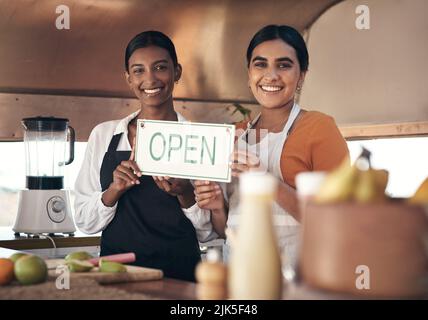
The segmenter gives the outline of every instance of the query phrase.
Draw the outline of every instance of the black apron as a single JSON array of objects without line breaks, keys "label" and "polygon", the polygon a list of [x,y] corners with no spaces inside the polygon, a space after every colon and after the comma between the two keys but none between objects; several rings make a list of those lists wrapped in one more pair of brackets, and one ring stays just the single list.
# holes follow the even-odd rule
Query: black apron
[{"label": "black apron", "polygon": [[[170,195],[158,187],[151,176],[141,176],[139,185],[135,185],[124,193],[119,200],[114,218],[102,233],[101,240],[101,256],[129,252],[133,252],[137,255],[135,265],[161,269],[166,277],[176,278],[185,280],[194,281],[194,273],[196,265],[200,260],[200,251],[195,230],[191,222],[184,214],[176,197]],[[113,172],[122,161],[129,159],[131,151],[116,151],[123,133],[113,136],[103,160],[100,172],[100,179],[102,190],[106,190],[113,181]]]}]

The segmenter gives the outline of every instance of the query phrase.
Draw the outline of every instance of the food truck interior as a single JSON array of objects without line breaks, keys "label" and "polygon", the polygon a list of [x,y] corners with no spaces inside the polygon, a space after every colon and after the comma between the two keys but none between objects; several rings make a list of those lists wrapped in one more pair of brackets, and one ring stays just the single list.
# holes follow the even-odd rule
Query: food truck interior
[{"label": "food truck interior", "polygon": [[[36,254],[44,258],[62,258],[71,252],[84,250],[95,256],[100,252],[100,233],[89,235],[74,228],[73,221],[65,221],[65,231],[56,233],[54,229],[31,235],[13,231],[21,201],[38,212],[34,192],[22,201],[31,170],[24,154],[40,137],[31,134],[31,125],[22,120],[39,116],[68,119],[68,123],[59,123],[47,148],[58,143],[59,153],[53,158],[46,157],[42,149],[30,152],[31,166],[47,166],[47,175],[57,176],[56,168],[63,177],[57,189],[68,190],[69,204],[53,202],[52,216],[62,221],[56,210],[67,204],[73,212],[74,184],[82,163],[89,134],[96,125],[104,121],[123,118],[139,108],[139,102],[127,86],[124,76],[123,53],[127,43],[136,34],[145,30],[159,30],[168,35],[174,42],[183,72],[180,80],[174,89],[174,108],[190,120],[196,122],[232,124],[254,118],[261,109],[248,87],[248,77],[245,56],[247,46],[253,34],[266,24],[289,24],[301,32],[307,44],[309,53],[309,69],[297,101],[305,110],[317,110],[333,116],[348,146],[352,163],[359,156],[363,146],[372,153],[371,166],[389,171],[389,178],[385,193],[394,198],[410,198],[428,175],[428,92],[425,81],[428,70],[427,0],[241,0],[143,0],[41,0],[0,1],[0,251],[5,258],[13,250]],[[212,247],[222,250],[223,238],[200,244],[202,254]],[[21,223],[37,223],[31,215],[21,219]],[[60,190],[50,190],[48,198],[61,196]],[[59,164],[69,161],[72,156],[73,162],[59,169]],[[71,139],[75,140],[72,148],[68,147]],[[172,298],[180,298],[178,290]]]}]

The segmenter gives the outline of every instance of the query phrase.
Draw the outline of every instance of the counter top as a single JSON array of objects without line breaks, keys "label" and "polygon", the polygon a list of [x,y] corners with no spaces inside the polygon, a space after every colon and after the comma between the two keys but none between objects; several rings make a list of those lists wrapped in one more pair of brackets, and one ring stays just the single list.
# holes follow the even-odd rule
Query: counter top
[{"label": "counter top", "polygon": [[[115,299],[122,297],[123,299],[166,300],[198,300],[196,283],[167,278],[157,280],[111,284],[107,285],[85,284],[81,284],[79,290],[85,290],[90,297],[84,298],[78,295],[79,299],[111,299],[107,297]],[[370,297],[364,296],[357,297],[340,293],[329,292],[309,287],[303,283],[292,282],[288,283],[284,282],[282,299],[287,300],[321,300],[366,299]],[[14,289],[26,290],[21,292],[23,298],[32,298],[31,287],[26,287],[16,288]],[[15,250],[0,248],[0,257],[7,257],[16,252]],[[76,298],[72,291],[68,297],[66,292],[60,297],[63,299]],[[44,299],[40,294],[40,288],[34,288],[38,299]],[[49,294],[52,294],[52,291],[46,293],[46,298],[49,299]],[[0,299],[2,299],[2,295],[0,290]],[[428,297],[420,297],[426,300]],[[49,291],[48,284],[45,285]],[[8,288],[4,287],[5,291]]]},{"label": "counter top", "polygon": [[[75,231],[74,236],[62,235],[49,236],[55,242],[53,243],[49,238],[41,237],[33,237],[21,234],[17,237],[11,227],[0,227],[0,247],[16,250],[45,249],[79,247],[91,247],[100,246],[101,237],[101,233],[93,234],[86,234],[79,231]],[[204,243],[200,243],[202,253],[206,252],[208,247],[221,247],[225,241],[222,239],[216,239]]]},{"label": "counter top", "polygon": [[21,233],[19,236],[15,234],[11,227],[0,227],[0,247],[17,250],[34,249],[47,249],[55,247],[60,248],[73,247],[100,246],[100,233],[91,235],[76,231],[73,236],[61,235],[50,236],[54,243],[48,238],[27,236]]},{"label": "counter top", "polygon": [[134,294],[144,294],[150,299],[177,300],[197,300],[197,284],[192,282],[185,281],[168,278],[166,278],[159,280],[126,283],[104,285],[107,287],[118,289]]},{"label": "counter top", "polygon": [[[196,292],[196,284],[192,282],[183,281],[167,278],[160,279],[162,280],[147,281],[128,283],[121,283],[117,284],[103,285],[106,289],[117,289],[130,294],[125,298],[132,298],[133,295],[138,296],[139,294],[147,299],[163,299],[167,300],[172,299],[179,299],[190,300],[197,299]],[[17,252],[17,250],[15,250],[4,248],[0,248],[0,258],[6,258]],[[39,299],[44,299],[40,295],[40,291],[36,290]],[[94,296],[90,299],[97,299],[100,297]],[[26,288],[29,288],[27,289],[31,290],[31,286]],[[26,293],[31,296],[30,292]],[[104,294],[101,291],[100,294]],[[1,292],[0,294],[0,300],[1,298]],[[67,298],[65,295],[63,298]]]},{"label": "counter top", "polygon": [[[198,300],[197,288],[198,284],[190,282],[167,278],[161,280],[126,283],[105,285],[108,287],[122,290],[134,294],[144,294],[150,299],[181,300]],[[312,288],[302,283],[295,283],[297,282],[288,283],[284,282],[282,296],[282,300],[345,300],[366,299],[368,298],[363,296],[359,297],[335,292],[331,292],[318,289]]]}]

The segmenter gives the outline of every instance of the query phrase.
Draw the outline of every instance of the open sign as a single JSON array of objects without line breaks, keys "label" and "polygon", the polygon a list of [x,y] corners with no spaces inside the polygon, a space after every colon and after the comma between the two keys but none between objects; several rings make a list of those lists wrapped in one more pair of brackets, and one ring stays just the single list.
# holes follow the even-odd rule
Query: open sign
[{"label": "open sign", "polygon": [[139,119],[137,123],[137,135],[135,155],[135,159],[143,174],[155,176],[166,176],[198,180],[206,180],[226,182],[231,182],[231,170],[229,166],[230,157],[233,149],[235,130],[234,125],[168,121],[146,120]]}]

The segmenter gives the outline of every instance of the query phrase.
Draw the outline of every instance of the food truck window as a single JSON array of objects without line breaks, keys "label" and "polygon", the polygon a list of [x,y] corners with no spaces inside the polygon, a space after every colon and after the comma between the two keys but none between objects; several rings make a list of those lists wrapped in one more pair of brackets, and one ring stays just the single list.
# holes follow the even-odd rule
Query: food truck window
[{"label": "food truck window", "polygon": [[[389,170],[390,178],[386,193],[394,197],[406,197],[411,196],[419,185],[428,175],[428,137],[411,137],[409,138],[386,138],[366,140],[355,140],[347,142],[350,151],[351,161],[354,161],[359,154],[362,146],[372,151],[372,164],[374,168],[383,168]],[[0,217],[0,226],[12,226],[16,215],[18,203],[18,191],[25,187],[25,156],[22,142],[0,142],[0,195],[1,212]],[[75,142],[75,158],[72,164],[67,166],[65,172],[65,188],[72,190],[85,153],[86,142]],[[74,195],[72,191],[70,195],[72,204],[74,200]]]},{"label": "food truck window", "polygon": [[[0,206],[1,210],[0,215],[0,226],[12,226],[14,222],[18,208],[18,191],[25,188],[25,155],[23,142],[0,142]],[[72,191],[85,154],[86,142],[75,142],[75,155],[74,160],[71,164],[66,166],[64,172],[64,180],[65,188]],[[70,198],[72,206],[74,202],[74,193],[70,192]]]},{"label": "food truck window", "polygon": [[377,169],[385,169],[389,171],[389,182],[386,191],[391,197],[408,197],[414,194],[417,188],[428,175],[428,137],[410,137],[408,138],[383,138],[367,140],[360,140],[348,141],[348,147],[350,152],[351,162],[355,161],[361,151],[361,147],[363,146],[372,152],[372,166]]}]

